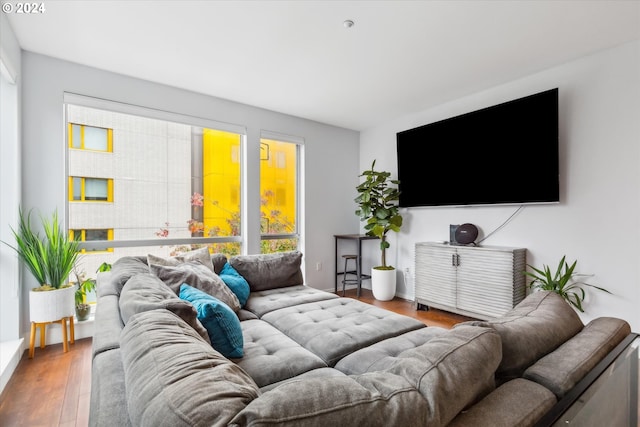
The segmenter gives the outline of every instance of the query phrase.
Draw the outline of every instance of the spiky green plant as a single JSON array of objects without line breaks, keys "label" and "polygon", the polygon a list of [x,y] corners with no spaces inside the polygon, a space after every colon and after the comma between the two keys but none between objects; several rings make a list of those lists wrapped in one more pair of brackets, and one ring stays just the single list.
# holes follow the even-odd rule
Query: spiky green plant
[{"label": "spiky green plant", "polygon": [[579,276],[583,276],[576,273],[574,271],[577,264],[577,260],[570,265],[565,261],[566,255],[561,258],[555,272],[552,273],[550,267],[546,265],[541,269],[528,265],[535,273],[524,271],[524,274],[534,279],[528,285],[533,289],[552,291],[558,294],[562,297],[570,304],[581,312],[585,312],[582,304],[586,295],[582,286],[587,286],[612,294],[609,291],[603,288],[580,281],[574,280]]},{"label": "spiky green plant", "polygon": [[16,251],[20,260],[24,263],[40,285],[47,285],[54,289],[58,289],[65,284],[79,256],[79,243],[70,239],[60,225],[56,210],[49,219],[41,216],[41,222],[44,232],[44,238],[31,227],[31,209],[26,215],[20,207],[19,212],[18,230],[11,229],[16,242],[16,247],[4,242]]},{"label": "spiky green plant", "polygon": [[353,200],[358,204],[358,208],[355,212],[361,221],[367,221],[364,227],[367,235],[380,237],[381,261],[381,266],[375,267],[381,269],[394,269],[386,264],[386,249],[390,247],[385,235],[390,231],[399,232],[403,222],[397,203],[400,193],[397,187],[400,181],[389,179],[391,174],[385,171],[376,171],[374,159],[370,170],[365,170],[360,176],[366,178],[356,189],[359,195]]}]

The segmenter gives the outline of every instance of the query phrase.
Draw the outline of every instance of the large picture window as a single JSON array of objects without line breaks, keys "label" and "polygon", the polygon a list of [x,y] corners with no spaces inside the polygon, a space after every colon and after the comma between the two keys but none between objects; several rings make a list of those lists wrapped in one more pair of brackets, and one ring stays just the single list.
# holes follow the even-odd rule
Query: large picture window
[{"label": "large picture window", "polygon": [[209,121],[186,118],[168,113],[163,115],[177,120],[155,117],[157,112],[125,106],[127,111],[84,105],[80,103],[66,102],[68,152],[67,173],[69,185],[68,226],[75,238],[79,240],[84,253],[79,271],[91,276],[103,262],[112,263],[122,256],[152,253],[159,256],[169,256],[207,245],[211,250],[231,256],[241,252],[241,181],[243,133],[223,128],[215,129]]}]

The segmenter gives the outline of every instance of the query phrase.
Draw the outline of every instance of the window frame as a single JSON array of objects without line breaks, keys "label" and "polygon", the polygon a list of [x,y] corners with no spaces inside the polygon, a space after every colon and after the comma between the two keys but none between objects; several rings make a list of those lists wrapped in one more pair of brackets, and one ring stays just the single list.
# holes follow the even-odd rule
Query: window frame
[{"label": "window frame", "polygon": [[[100,152],[109,153],[113,153],[113,129],[97,126],[85,125],[77,123],[67,122],[67,132],[68,148],[74,150],[82,150]],[[107,131],[107,146],[105,150],[94,149],[85,147],[85,130],[87,127],[99,129],[103,129]],[[73,126],[80,126],[81,138],[80,147],[73,147]]]},{"label": "window frame", "polygon": [[[69,202],[80,203],[112,203],[114,200],[114,186],[112,178],[90,177],[68,176],[68,197]],[[86,183],[85,185],[87,179],[99,180],[103,180],[107,182],[107,200],[103,200],[89,199],[86,198]],[[80,199],[74,199],[74,179],[80,179]]]}]

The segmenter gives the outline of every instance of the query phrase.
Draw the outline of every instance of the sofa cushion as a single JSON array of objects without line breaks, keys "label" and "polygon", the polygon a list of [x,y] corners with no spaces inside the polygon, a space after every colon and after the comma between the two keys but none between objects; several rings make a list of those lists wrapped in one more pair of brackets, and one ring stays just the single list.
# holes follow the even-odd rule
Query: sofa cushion
[{"label": "sofa cushion", "polygon": [[529,295],[515,307],[500,318],[489,321],[475,321],[460,323],[453,328],[469,324],[479,326],[489,327],[497,331],[501,338],[502,344],[503,359],[495,375],[501,382],[522,376],[523,372],[536,361],[557,348],[580,331],[584,325],[575,311],[563,298],[553,291],[538,291]]},{"label": "sofa cushion", "polygon": [[585,326],[583,330],[563,344],[557,349],[539,360],[525,371],[523,376],[542,385],[551,391],[560,399],[570,390],[631,332],[629,324],[624,320],[608,317],[602,317],[593,320]]},{"label": "sofa cushion", "polygon": [[243,347],[244,345],[242,331],[239,320],[236,314],[224,303],[212,296],[188,285],[184,284],[180,287],[180,297],[193,305],[197,313],[197,318],[207,330],[212,347],[228,358],[238,358],[243,356]]},{"label": "sofa cushion", "polygon": [[334,367],[348,375],[361,374],[367,372],[384,370],[390,367],[400,356],[405,351],[419,346],[424,344],[433,338],[447,332],[447,329],[436,327],[427,327],[405,333],[396,337],[392,337],[357,351],[341,359]]},{"label": "sofa cushion", "polygon": [[296,251],[279,253],[237,256],[230,258],[229,262],[239,274],[243,276],[249,284],[252,292],[276,288],[300,285],[304,282],[301,267],[302,252]]},{"label": "sofa cushion", "polygon": [[428,419],[424,425],[444,426],[452,420],[460,411],[476,402],[495,389],[494,373],[500,362],[502,355],[499,336],[493,329],[470,326],[464,326],[434,337],[425,344],[401,353],[395,363],[385,371],[405,378],[420,391],[428,406]]},{"label": "sofa cushion", "polygon": [[227,261],[219,274],[220,277],[227,286],[237,297],[241,307],[244,307],[250,294],[250,288],[248,283],[244,277],[242,277]]},{"label": "sofa cushion", "polygon": [[128,280],[122,290],[119,301],[120,315],[124,324],[128,323],[129,319],[135,314],[146,311],[160,309],[167,309],[180,317],[198,333],[205,341],[209,342],[209,336],[206,330],[197,318],[197,313],[192,304],[180,298],[163,282],[158,277],[148,273],[134,275]]},{"label": "sofa cushion", "polygon": [[477,426],[510,427],[514,426],[523,427],[531,427],[556,404],[556,398],[549,390],[536,383],[523,379],[514,379],[502,385],[482,400],[467,410],[461,412],[447,427],[466,427]]},{"label": "sofa cushion", "polygon": [[224,357],[198,336],[196,332],[177,316],[164,309],[136,314],[123,329],[121,347],[122,359],[125,376],[127,406],[132,426],[164,426],[181,427],[226,425],[242,409],[260,394],[258,387],[242,369]]},{"label": "sofa cushion", "polygon": [[332,367],[341,359],[357,350],[382,340],[413,330],[426,327],[423,323],[413,318],[401,315],[349,298],[334,298],[326,300],[303,304],[269,312],[260,318],[270,323],[305,348],[319,356],[328,366]]},{"label": "sofa cushion", "polygon": [[106,295],[104,296],[99,296],[96,308],[94,321],[95,325],[99,325],[99,333],[94,334],[92,341],[92,351],[93,357],[102,352],[120,347],[120,335],[124,325],[120,315],[118,304],[119,300],[117,295]]},{"label": "sofa cushion", "polygon": [[338,298],[335,294],[316,289],[303,285],[298,285],[289,287],[272,289],[261,291],[251,292],[247,302],[245,308],[260,317],[269,312],[279,309],[298,305],[306,303]]},{"label": "sofa cushion", "polygon": [[244,358],[234,361],[247,372],[260,387],[290,378],[317,368],[326,367],[325,363],[317,356],[305,349],[271,325],[261,320],[248,320],[240,323],[244,341]]},{"label": "sofa cushion", "polygon": [[125,378],[120,349],[116,348],[96,355],[91,362],[92,377],[91,382],[89,425],[93,427],[110,427],[114,426],[127,427],[131,425],[126,407],[127,403],[126,397]]},{"label": "sofa cushion", "polygon": [[319,368],[308,371],[294,377],[287,379],[261,387],[260,390],[263,393],[281,385],[288,382],[299,380],[303,380],[309,378],[320,378],[341,377],[345,377],[345,374],[333,368],[326,367],[322,368]]},{"label": "sofa cushion", "polygon": [[109,273],[109,283],[104,286],[97,289],[97,295],[100,296],[103,288],[104,290],[111,288],[115,290],[118,296],[125,283],[134,275],[149,272],[149,268],[146,262],[146,257],[125,256],[120,258],[115,262],[113,263],[112,268]]},{"label": "sofa cushion", "polygon": [[176,266],[186,262],[198,262],[214,272],[214,269],[210,253],[208,247],[204,247],[199,249],[193,250],[176,256],[168,257],[162,257],[152,254],[147,254],[147,261],[148,265]]},{"label": "sofa cushion", "polygon": [[198,263],[184,263],[174,266],[150,265],[151,271],[170,287],[177,295],[180,290],[180,286],[185,283],[210,295],[225,303],[236,313],[240,308],[240,304],[236,296],[226,285],[221,278],[206,267]]},{"label": "sofa cushion", "polygon": [[376,372],[352,377],[342,376],[292,379],[266,392],[254,400],[231,421],[230,426],[278,426],[283,427],[358,426],[377,427],[400,426],[426,426],[428,409],[425,401],[417,390],[404,378],[387,373]]}]

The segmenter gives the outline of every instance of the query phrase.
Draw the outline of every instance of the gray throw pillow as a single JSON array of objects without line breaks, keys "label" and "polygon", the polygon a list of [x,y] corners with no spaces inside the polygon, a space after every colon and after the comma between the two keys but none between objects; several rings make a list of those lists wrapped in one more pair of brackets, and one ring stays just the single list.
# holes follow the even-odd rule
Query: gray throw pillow
[{"label": "gray throw pillow", "polygon": [[241,309],[239,301],[235,294],[228,288],[222,279],[206,267],[199,263],[183,263],[176,266],[150,265],[149,267],[153,273],[169,286],[174,293],[178,296],[181,284],[187,284],[192,287],[200,290],[216,298],[226,304],[235,312]]},{"label": "gray throw pillow", "polygon": [[178,256],[170,257],[162,257],[151,254],[148,254],[147,258],[149,266],[150,265],[177,266],[185,262],[199,262],[213,272],[214,268],[208,247],[204,247],[199,249],[187,252]]},{"label": "gray throw pillow", "polygon": [[175,295],[171,289],[156,276],[149,273],[142,273],[131,277],[126,283],[122,290],[119,300],[120,315],[124,324],[128,323],[131,317],[139,313],[159,309],[166,309],[177,315],[181,318],[199,334],[206,342],[210,343],[209,335],[207,331],[197,318],[197,312],[193,305]]},{"label": "gray throw pillow", "polygon": [[298,251],[267,254],[236,256],[230,258],[229,263],[236,271],[246,279],[250,286],[251,292],[261,291],[270,289],[300,285],[302,285],[304,281],[300,267],[301,265],[302,253]]}]

